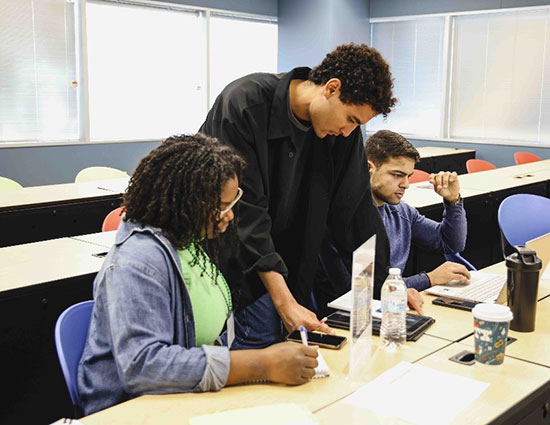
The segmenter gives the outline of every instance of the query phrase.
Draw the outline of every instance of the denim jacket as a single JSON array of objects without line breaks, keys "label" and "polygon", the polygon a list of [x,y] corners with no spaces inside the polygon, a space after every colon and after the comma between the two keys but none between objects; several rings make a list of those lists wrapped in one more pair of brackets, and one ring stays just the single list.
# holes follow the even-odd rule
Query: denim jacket
[{"label": "denim jacket", "polygon": [[195,330],[191,303],[181,271],[181,264],[175,249],[158,229],[123,220],[117,233],[115,244],[109,252],[94,282],[94,304],[88,337],[78,369],[77,382],[81,405],[86,415],[143,394],[198,392],[221,389],[225,384],[229,373],[230,359],[228,348],[223,346],[208,346],[196,347]]}]

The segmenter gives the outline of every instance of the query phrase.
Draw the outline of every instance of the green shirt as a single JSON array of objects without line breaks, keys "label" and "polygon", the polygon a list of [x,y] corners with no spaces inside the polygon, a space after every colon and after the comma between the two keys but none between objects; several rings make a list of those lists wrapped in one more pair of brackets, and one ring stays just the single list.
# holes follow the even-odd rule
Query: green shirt
[{"label": "green shirt", "polygon": [[231,293],[223,275],[219,271],[216,282],[213,277],[213,270],[217,270],[205,253],[204,259],[200,256],[192,267],[195,257],[195,247],[191,246],[177,252],[181,262],[183,275],[188,292],[190,296],[193,312],[197,347],[204,345],[213,345],[216,339],[220,335],[227,317],[232,307],[231,300]]}]

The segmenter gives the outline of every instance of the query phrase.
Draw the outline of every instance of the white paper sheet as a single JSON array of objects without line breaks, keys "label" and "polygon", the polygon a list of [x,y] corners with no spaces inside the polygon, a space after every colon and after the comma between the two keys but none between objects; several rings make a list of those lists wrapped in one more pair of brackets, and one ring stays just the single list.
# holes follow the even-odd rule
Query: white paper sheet
[{"label": "white paper sheet", "polygon": [[377,412],[389,417],[395,417],[413,424],[424,425],[442,425],[450,423],[456,416],[482,393],[489,385],[488,383],[432,369],[424,366],[401,362],[346,398],[342,402]]}]

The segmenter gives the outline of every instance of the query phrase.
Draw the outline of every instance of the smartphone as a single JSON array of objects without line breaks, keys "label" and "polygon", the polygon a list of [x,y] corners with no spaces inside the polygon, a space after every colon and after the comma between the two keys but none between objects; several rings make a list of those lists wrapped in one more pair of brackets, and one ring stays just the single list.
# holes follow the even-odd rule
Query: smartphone
[{"label": "smartphone", "polygon": [[464,301],[448,298],[440,297],[433,300],[432,299],[432,303],[436,305],[440,305],[448,307],[455,308],[463,310],[471,311],[478,302],[470,301]]},{"label": "smartphone", "polygon": [[[345,342],[348,339],[345,337],[314,332],[308,332],[308,343],[312,345],[317,345],[321,347],[333,349],[339,349]],[[287,336],[286,340],[302,343],[300,331],[296,330]]]},{"label": "smartphone", "polygon": [[350,326],[350,315],[339,312],[335,312],[327,316],[326,322],[325,322],[328,326],[336,328],[349,330]]}]

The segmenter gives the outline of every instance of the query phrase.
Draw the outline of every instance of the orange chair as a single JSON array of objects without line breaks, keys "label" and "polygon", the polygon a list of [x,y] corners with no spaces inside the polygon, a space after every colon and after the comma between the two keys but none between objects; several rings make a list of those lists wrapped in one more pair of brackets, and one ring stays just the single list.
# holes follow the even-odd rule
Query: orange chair
[{"label": "orange chair", "polygon": [[430,174],[424,171],[415,169],[413,173],[409,179],[409,183],[414,183],[428,181],[430,177]]},{"label": "orange chair", "polygon": [[495,165],[487,161],[478,159],[470,159],[466,161],[466,166],[468,173],[473,173],[477,172],[490,170],[498,168]]},{"label": "orange chair", "polygon": [[105,218],[102,225],[102,232],[117,230],[120,224],[122,218],[121,216],[125,211],[124,207],[120,207],[111,211]]},{"label": "orange chair", "polygon": [[514,154],[514,158],[516,165],[540,161],[542,160],[540,157],[534,154],[527,152],[515,152]]}]

